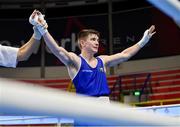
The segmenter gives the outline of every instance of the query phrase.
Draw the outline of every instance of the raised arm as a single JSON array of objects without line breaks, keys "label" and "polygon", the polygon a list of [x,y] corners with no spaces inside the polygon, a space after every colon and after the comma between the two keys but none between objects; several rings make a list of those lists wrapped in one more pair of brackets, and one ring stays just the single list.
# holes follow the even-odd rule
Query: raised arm
[{"label": "raised arm", "polygon": [[43,34],[43,37],[46,44],[53,54],[59,59],[66,65],[73,64],[71,63],[76,63],[76,61],[77,63],[76,58],[79,59],[77,55],[75,53],[69,52],[65,49],[57,44],[56,42],[48,31],[47,32]]},{"label": "raised arm", "polygon": [[59,46],[48,31],[47,28],[47,24],[45,20],[44,21],[44,16],[38,11],[35,10],[30,17],[30,23],[36,26],[43,37],[46,44],[53,54],[61,60],[64,64],[68,66],[69,65],[73,63],[73,64],[78,65],[79,59],[78,61],[79,57],[74,53],[66,51],[63,47]]},{"label": "raised arm", "polygon": [[153,30],[155,30],[155,26],[153,24],[150,28],[145,31],[143,36],[141,40],[137,43],[121,52],[116,54],[107,56],[108,55],[100,56],[103,60],[106,66],[114,66],[122,62],[126,61],[138,52],[149,40],[156,32]]},{"label": "raised arm", "polygon": [[19,48],[19,50],[17,54],[17,61],[25,61],[30,57],[32,53],[36,53],[39,47],[40,43],[41,35],[37,29],[38,28],[33,27],[34,31],[34,33],[28,42]]}]

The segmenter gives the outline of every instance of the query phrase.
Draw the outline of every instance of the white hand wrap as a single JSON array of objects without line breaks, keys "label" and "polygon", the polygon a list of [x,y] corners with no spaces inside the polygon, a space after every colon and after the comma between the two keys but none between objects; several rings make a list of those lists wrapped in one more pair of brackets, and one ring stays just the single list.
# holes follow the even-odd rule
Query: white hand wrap
[{"label": "white hand wrap", "polygon": [[43,35],[47,32],[48,32],[47,28],[48,26],[45,19],[44,20],[44,15],[43,15],[39,12],[38,14],[32,15],[29,17],[29,21],[32,25],[37,26],[35,27],[39,30],[37,32],[36,29],[32,28],[34,29],[34,33],[33,37],[38,40],[39,38],[39,41],[41,37],[38,32],[39,31],[41,35]]},{"label": "white hand wrap", "polygon": [[38,23],[38,15],[35,15],[33,19],[33,17],[32,14],[29,18],[29,20],[30,24],[35,25],[39,24]]},{"label": "white hand wrap", "polygon": [[41,34],[42,35],[43,35],[47,32],[48,32],[47,28],[46,27],[41,25],[37,25],[37,28]]},{"label": "white hand wrap", "polygon": [[149,34],[149,30],[146,30],[144,33],[144,34],[141,40],[137,43],[141,48],[146,44],[147,44],[149,40],[151,37]]},{"label": "white hand wrap", "polygon": [[40,40],[42,36],[41,34],[35,26],[33,28],[34,31],[33,38],[37,40]]},{"label": "white hand wrap", "polygon": [[47,32],[48,32],[47,28],[47,24],[45,18],[44,20],[45,15],[40,14],[39,16],[38,14],[38,17],[41,22],[41,24],[39,24],[38,23],[37,28],[41,34],[42,35],[43,35]]},{"label": "white hand wrap", "polygon": [[38,17],[41,22],[42,25],[46,24],[46,20],[44,19],[45,15],[39,14]]}]

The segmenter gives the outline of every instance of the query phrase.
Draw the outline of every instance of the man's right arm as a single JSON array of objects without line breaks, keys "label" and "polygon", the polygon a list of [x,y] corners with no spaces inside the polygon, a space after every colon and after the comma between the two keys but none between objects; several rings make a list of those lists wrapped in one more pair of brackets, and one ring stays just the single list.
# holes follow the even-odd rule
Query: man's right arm
[{"label": "man's right arm", "polygon": [[44,40],[46,44],[54,55],[57,57],[58,57],[59,60],[65,64],[68,69],[69,75],[72,80],[76,74],[77,74],[78,70],[80,67],[80,57],[78,57],[75,53],[71,52],[69,52],[62,47],[61,47],[58,45],[50,34],[51,33],[47,32],[43,35]]},{"label": "man's right arm", "polygon": [[48,26],[45,19],[44,20],[44,15],[43,15],[37,10],[35,10],[31,15],[29,19],[29,21],[32,25],[36,26],[38,30],[41,34],[43,37],[46,44],[53,54],[57,57],[67,66],[69,66],[73,64],[76,66],[79,65],[79,57],[74,53],[69,52],[64,49],[64,48],[59,46],[51,35],[48,31],[47,28]]},{"label": "man's right arm", "polygon": [[69,52],[62,47],[59,46],[48,31],[47,32],[43,34],[43,37],[46,44],[53,54],[61,60],[64,64],[68,66],[68,65],[72,63],[77,64],[78,64],[78,60],[79,61],[78,59],[77,61],[78,57],[75,53]]}]

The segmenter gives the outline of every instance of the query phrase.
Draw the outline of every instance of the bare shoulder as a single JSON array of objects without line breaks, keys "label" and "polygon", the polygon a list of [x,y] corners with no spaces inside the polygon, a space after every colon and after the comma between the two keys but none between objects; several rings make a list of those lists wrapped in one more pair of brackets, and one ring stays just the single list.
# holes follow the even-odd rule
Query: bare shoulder
[{"label": "bare shoulder", "polygon": [[105,65],[107,63],[108,55],[102,55],[98,56],[103,62]]},{"label": "bare shoulder", "polygon": [[107,57],[107,55],[102,55],[98,56],[99,58],[103,59]]},{"label": "bare shoulder", "polygon": [[80,57],[76,54],[73,52],[69,52],[70,57],[71,55],[71,59],[73,63],[73,64],[78,65],[80,64]]},{"label": "bare shoulder", "polygon": [[78,57],[77,54],[76,54],[73,52],[69,52],[69,54],[73,57]]}]

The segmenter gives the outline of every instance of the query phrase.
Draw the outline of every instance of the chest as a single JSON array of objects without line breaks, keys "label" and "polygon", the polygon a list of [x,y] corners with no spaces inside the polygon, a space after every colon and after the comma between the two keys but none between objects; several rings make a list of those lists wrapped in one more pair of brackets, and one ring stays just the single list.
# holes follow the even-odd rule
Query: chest
[{"label": "chest", "polygon": [[98,60],[96,59],[89,61],[88,62],[85,58],[82,62],[83,66],[86,66],[92,68],[96,68],[98,65]]}]

